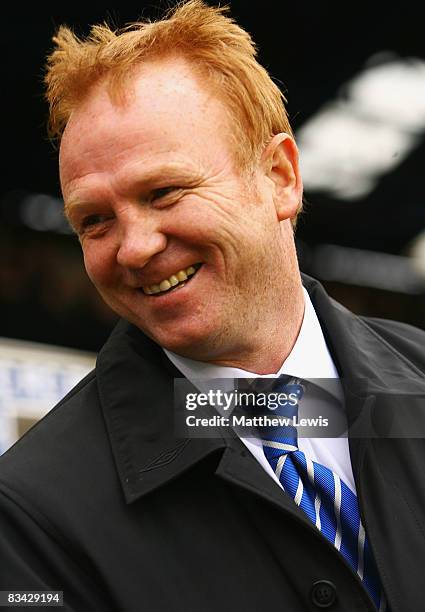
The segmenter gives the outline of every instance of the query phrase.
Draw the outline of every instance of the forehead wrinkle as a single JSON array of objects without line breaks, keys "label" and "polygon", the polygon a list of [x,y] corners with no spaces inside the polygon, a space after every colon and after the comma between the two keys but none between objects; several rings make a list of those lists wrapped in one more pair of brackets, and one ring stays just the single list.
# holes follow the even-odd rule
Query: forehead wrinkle
[{"label": "forehead wrinkle", "polygon": [[[194,180],[201,175],[201,160],[194,156],[192,151],[181,150],[180,143],[174,134],[168,135],[166,129],[164,134],[155,138],[156,142],[154,148],[152,136],[146,128],[136,127],[132,134],[132,142],[128,142],[128,133],[118,135],[123,139],[119,143],[119,149],[114,160],[109,153],[117,145],[116,134],[109,138],[101,139],[105,146],[100,151],[92,148],[90,140],[88,146],[76,156],[74,149],[69,150],[69,142],[66,153],[67,171],[64,177],[63,185],[70,194],[81,189],[86,190],[86,181],[88,181],[87,190],[97,191],[97,177],[101,177],[102,187],[106,187],[106,183],[117,192],[125,192],[136,182],[140,185],[144,183],[148,184],[163,179],[180,180]],[[87,160],[91,168],[87,171],[84,166]],[[66,158],[62,157],[61,162],[62,169]],[[94,185],[90,184],[93,177]],[[72,164],[69,163],[69,154]]]}]

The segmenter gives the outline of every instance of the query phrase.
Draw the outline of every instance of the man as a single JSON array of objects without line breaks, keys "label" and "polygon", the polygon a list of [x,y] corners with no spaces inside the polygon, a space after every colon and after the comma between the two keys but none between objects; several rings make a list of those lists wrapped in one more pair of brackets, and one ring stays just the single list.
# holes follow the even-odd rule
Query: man
[{"label": "man", "polygon": [[[324,608],[349,611],[393,610],[419,610],[425,598],[422,570],[425,554],[423,529],[425,488],[421,470],[425,460],[424,440],[375,436],[387,426],[386,409],[393,420],[424,396],[422,333],[399,323],[360,319],[329,299],[317,281],[299,276],[292,228],[303,197],[296,149],[279,91],[257,61],[250,37],[219,9],[191,0],[157,23],[136,25],[118,34],[100,25],[82,42],[64,27],[58,32],[47,73],[51,133],[60,139],[60,176],[67,215],[81,242],[87,273],[107,303],[123,318],[99,354],[96,369],[0,460],[0,586],[2,590],[62,591],[67,610],[240,610],[279,609],[294,612]],[[175,378],[275,377],[284,374],[295,378],[290,384],[302,394],[304,379],[341,379],[349,426],[371,418],[373,425],[357,425],[357,437],[293,442],[291,458],[316,471],[310,483],[292,463],[297,492],[282,480],[284,455],[267,456],[284,443],[222,434],[219,427],[214,438],[179,438],[174,427],[173,384]],[[354,550],[344,549],[345,518],[342,508],[348,495],[357,521]],[[333,480],[333,500],[311,488],[315,517],[308,517],[308,489],[319,473]],[[337,522],[332,542],[324,527],[326,504]],[[362,387],[344,382],[351,378],[368,383]]]}]

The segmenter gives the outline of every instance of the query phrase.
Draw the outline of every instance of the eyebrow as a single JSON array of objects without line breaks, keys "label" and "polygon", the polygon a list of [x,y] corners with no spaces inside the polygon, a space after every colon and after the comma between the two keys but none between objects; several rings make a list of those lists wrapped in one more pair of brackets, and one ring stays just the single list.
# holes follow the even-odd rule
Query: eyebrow
[{"label": "eyebrow", "polygon": [[82,200],[73,200],[64,203],[64,214],[68,221],[72,224],[71,219],[71,213],[78,209],[83,209],[86,207],[93,207],[93,202]]},{"label": "eyebrow", "polygon": [[[201,177],[199,174],[191,171],[187,172],[183,172],[172,165],[159,171],[155,169],[147,172],[138,180],[136,176],[132,182],[132,189],[137,190],[152,191],[159,188],[160,183],[177,182],[182,184],[182,186],[195,186],[200,183]],[[82,208],[96,205],[95,203],[82,199],[72,199],[64,204],[64,214],[69,219],[70,211],[78,208]]]}]

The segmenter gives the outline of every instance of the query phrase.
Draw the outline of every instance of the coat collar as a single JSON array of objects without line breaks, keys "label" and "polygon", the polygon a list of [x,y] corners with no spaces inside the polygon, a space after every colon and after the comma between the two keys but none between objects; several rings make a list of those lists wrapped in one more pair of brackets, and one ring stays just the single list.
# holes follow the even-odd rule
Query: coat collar
[{"label": "coat collar", "polygon": [[[421,424],[423,410],[419,411],[415,409],[425,405],[425,381],[423,372],[410,360],[376,331],[372,321],[355,315],[328,296],[321,284],[312,278],[303,275],[303,282],[308,291],[317,314],[328,346],[340,376],[345,398],[345,407],[348,421],[350,453],[357,490],[361,489],[360,479],[365,476],[361,468],[364,454],[374,438],[384,437],[416,437],[412,432],[415,426],[422,429],[415,434],[425,436],[425,423]],[[411,423],[402,421],[408,407],[412,408],[410,413]],[[395,344],[402,342],[402,334],[400,334]]]},{"label": "coat collar", "polygon": [[144,494],[166,483],[208,455],[226,447],[226,442],[218,430],[216,439],[177,439],[174,430],[174,379],[183,377],[166,356],[163,350],[134,326],[121,319],[98,355],[96,367],[96,375],[100,400],[116,466],[127,504]]},{"label": "coat collar", "polygon": [[[98,355],[96,371],[100,400],[118,473],[127,503],[131,503],[141,496],[173,479],[199,461],[214,452],[221,452],[234,442],[225,438],[218,429],[215,439],[178,439],[174,431],[173,401],[174,397],[174,379],[183,377],[166,356],[163,350],[134,326],[121,320]],[[400,392],[425,394],[423,375],[413,364],[391,346],[364,321],[330,298],[318,282],[303,275],[303,283],[309,293],[343,384],[347,402],[346,407],[350,426],[366,427],[359,418],[365,413],[364,408],[371,406],[371,397],[375,409],[382,407],[379,397],[399,397]],[[364,449],[364,431],[360,431],[358,438],[350,441],[355,477]],[[410,381],[408,389],[404,385],[406,380]]]}]

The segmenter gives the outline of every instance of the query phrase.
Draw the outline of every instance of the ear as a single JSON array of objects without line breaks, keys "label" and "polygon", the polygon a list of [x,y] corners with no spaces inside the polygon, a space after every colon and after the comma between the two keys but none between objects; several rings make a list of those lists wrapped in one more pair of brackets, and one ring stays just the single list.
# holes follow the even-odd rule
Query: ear
[{"label": "ear", "polygon": [[281,133],[274,136],[264,151],[261,160],[261,165],[265,174],[272,182],[274,203],[279,221],[287,219],[291,219],[295,217],[302,201],[303,186],[299,169],[298,156],[298,150],[293,138],[285,133]]}]

